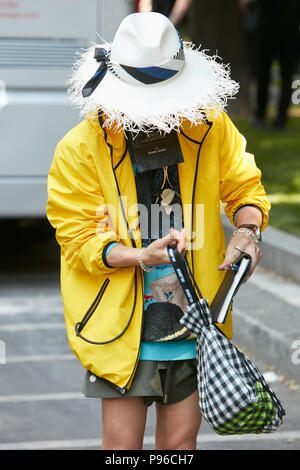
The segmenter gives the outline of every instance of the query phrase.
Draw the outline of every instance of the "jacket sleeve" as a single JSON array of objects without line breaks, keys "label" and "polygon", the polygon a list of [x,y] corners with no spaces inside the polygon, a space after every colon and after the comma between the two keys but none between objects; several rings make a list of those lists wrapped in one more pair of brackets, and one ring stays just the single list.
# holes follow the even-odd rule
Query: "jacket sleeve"
[{"label": "jacket sleeve", "polygon": [[56,238],[61,248],[61,253],[68,265],[75,269],[87,271],[95,276],[104,272],[111,272],[120,269],[108,266],[103,255],[104,248],[112,242],[118,242],[119,238],[107,222],[107,214],[105,202],[94,164],[90,157],[86,154],[84,145],[73,145],[63,139],[57,146],[48,177],[48,191],[47,216],[49,221],[56,231]]},{"label": "jacket sleeve", "polygon": [[225,212],[233,225],[234,223],[234,213],[241,207],[245,205],[255,205],[261,210],[263,217],[262,225],[261,229],[264,230],[267,225],[269,211],[271,206],[268,200],[263,186],[261,183],[261,172],[256,165],[254,157],[252,154],[246,152],[246,140],[238,131],[227,115],[224,112],[220,118],[220,123],[221,127],[220,134],[221,141],[220,156],[220,197],[225,206]]}]

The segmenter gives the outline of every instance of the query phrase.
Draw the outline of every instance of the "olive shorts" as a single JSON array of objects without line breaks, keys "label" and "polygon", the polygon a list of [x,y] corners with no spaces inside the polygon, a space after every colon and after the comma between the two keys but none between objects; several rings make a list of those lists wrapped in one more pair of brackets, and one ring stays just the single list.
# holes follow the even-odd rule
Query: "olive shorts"
[{"label": "olive shorts", "polygon": [[158,402],[164,404],[170,404],[178,402],[184,399],[197,390],[196,359],[169,361],[162,361],[140,360],[133,380],[130,389],[126,391],[123,396],[115,389],[113,385],[104,379],[98,377],[87,370],[84,380],[83,393],[86,397],[95,398],[120,398],[129,396],[131,397],[138,396],[142,397],[146,405],[149,406],[154,402]]}]

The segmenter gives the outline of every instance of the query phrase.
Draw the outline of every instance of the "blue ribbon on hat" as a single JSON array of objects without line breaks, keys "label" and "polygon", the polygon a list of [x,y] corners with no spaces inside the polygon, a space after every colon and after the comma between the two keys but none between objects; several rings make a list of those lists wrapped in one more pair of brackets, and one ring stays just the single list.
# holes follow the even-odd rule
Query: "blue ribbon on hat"
[{"label": "blue ribbon on hat", "polygon": [[178,70],[173,70],[155,66],[149,67],[133,67],[120,64],[120,68],[121,67],[130,75],[137,80],[144,84],[152,84],[161,82],[167,80],[171,78],[178,73]]}]

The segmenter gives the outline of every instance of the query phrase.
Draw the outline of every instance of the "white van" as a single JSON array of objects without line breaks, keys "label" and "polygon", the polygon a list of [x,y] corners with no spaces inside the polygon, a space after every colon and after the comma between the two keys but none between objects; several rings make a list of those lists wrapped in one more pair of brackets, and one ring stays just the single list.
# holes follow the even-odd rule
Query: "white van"
[{"label": "white van", "polygon": [[79,112],[71,108],[66,91],[66,80],[76,56],[75,52],[87,47],[91,41],[99,42],[96,32],[108,41],[112,40],[115,32],[122,18],[133,11],[133,0],[0,0],[0,218],[44,217],[47,197],[47,176],[56,145],[68,130],[80,121]]}]

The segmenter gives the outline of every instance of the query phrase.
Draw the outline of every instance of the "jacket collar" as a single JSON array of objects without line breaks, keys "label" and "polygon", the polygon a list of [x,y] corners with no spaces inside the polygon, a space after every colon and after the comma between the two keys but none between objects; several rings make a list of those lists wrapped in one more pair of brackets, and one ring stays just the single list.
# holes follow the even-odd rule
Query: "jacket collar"
[{"label": "jacket collar", "polygon": [[104,115],[99,112],[98,116],[93,117],[88,120],[97,133],[101,134],[104,138],[106,145],[114,150],[111,155],[112,159],[113,168],[115,168],[122,162],[126,155],[127,151],[127,142],[123,130],[112,127],[106,128],[104,124],[106,119]]},{"label": "jacket collar", "polygon": [[[104,124],[106,119],[105,115],[99,112],[98,116],[90,120],[93,127],[104,136],[107,145],[113,147],[114,151],[112,156],[113,160],[113,167],[115,168],[121,164],[125,157],[127,152],[127,142],[123,130],[119,128],[112,126],[109,128],[105,128]],[[197,126],[193,125],[191,126],[187,120],[184,120],[180,129],[180,135],[182,141],[186,140],[191,143],[191,148],[193,148],[192,144],[196,145],[202,145],[211,126],[211,122],[207,118],[202,124]]]}]

